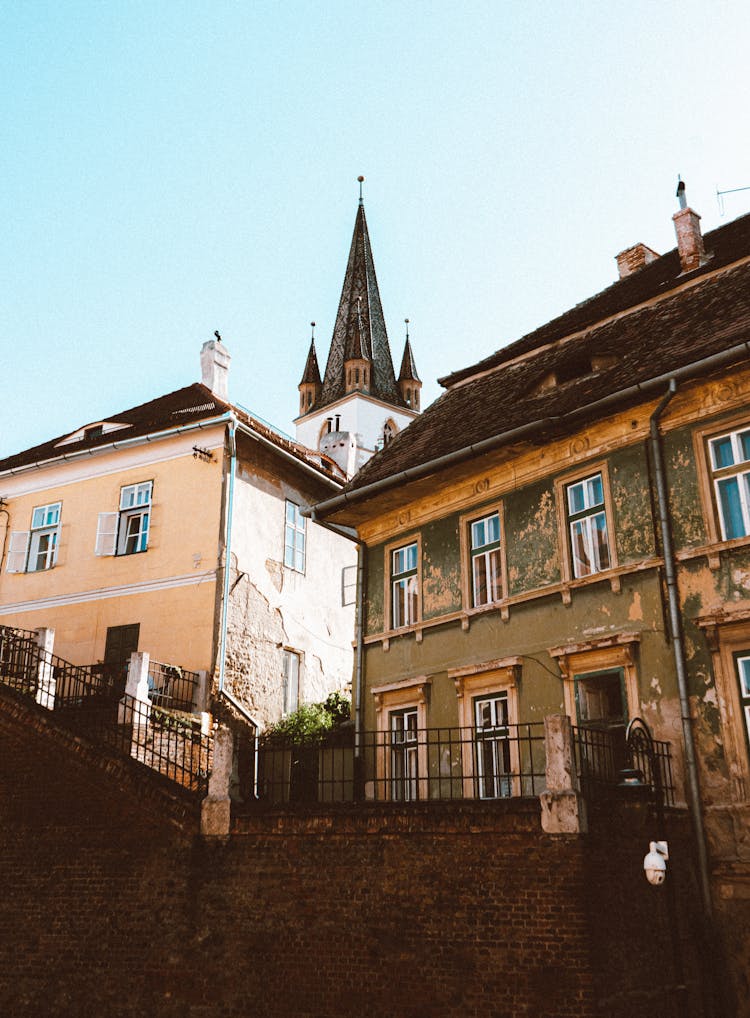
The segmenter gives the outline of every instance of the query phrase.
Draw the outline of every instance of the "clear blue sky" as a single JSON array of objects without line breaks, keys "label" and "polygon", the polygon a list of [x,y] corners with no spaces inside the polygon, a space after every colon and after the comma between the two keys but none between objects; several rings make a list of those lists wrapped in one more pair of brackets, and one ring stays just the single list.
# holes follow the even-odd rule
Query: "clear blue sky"
[{"label": "clear blue sky", "polygon": [[673,247],[674,190],[679,172],[706,231],[750,209],[750,191],[729,197],[722,220],[715,189],[750,186],[747,97],[750,6],[745,2],[435,2],[114,2],[0,0],[0,319],[2,350],[1,457],[199,379],[199,347],[218,328],[232,354],[231,397],[289,431],[314,318],[322,363],[327,353],[356,210],[358,173],[366,174],[365,201],[393,357],[400,359],[407,316],[426,403],[438,394],[437,377],[481,358],[614,281],[616,252],[640,240],[663,252]]}]

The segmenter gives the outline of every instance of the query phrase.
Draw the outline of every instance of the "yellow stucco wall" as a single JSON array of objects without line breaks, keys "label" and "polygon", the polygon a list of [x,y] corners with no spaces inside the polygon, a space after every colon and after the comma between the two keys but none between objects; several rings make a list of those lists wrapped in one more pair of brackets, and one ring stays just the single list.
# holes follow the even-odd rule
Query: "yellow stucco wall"
[{"label": "yellow stucco wall", "polygon": [[[33,573],[7,573],[7,548],[0,575],[0,624],[24,628],[52,627],[56,629],[55,652],[77,663],[89,663],[103,658],[107,626],[141,623],[139,647],[159,660],[176,663],[191,669],[207,669],[211,666],[216,578],[221,520],[223,430],[221,425],[198,433],[191,432],[165,440],[101,454],[0,479],[0,493],[7,501],[10,531],[29,530],[33,508],[58,501],[62,503],[58,561],[52,569]],[[118,511],[121,487],[153,480],[152,505],[147,551],[133,555],[97,556],[95,552],[98,513]],[[210,463],[192,455],[194,444],[214,451]]]}]

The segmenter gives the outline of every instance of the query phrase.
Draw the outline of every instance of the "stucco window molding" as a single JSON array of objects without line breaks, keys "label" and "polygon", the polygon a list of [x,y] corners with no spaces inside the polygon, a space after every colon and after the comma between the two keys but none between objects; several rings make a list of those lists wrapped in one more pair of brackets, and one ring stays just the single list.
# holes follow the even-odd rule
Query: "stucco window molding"
[{"label": "stucco window molding", "polygon": [[733,802],[746,804],[750,795],[750,752],[746,735],[744,712],[741,704],[737,666],[737,655],[750,653],[750,608],[733,611],[720,611],[699,616],[695,623],[703,630],[711,656],[721,722],[725,754],[730,775],[730,789]]},{"label": "stucco window molding", "polygon": [[[459,726],[461,731],[461,749],[464,798],[475,798],[477,794],[477,783],[474,733],[475,727],[474,704],[477,699],[494,694],[507,695],[508,721],[513,735],[519,718],[518,701],[518,688],[521,676],[522,658],[515,656],[506,658],[490,660],[479,664],[448,670],[448,676],[454,683],[456,690]],[[518,739],[511,737],[509,741],[511,779],[508,793],[515,796],[520,795],[520,764],[518,752]]]},{"label": "stucco window molding", "polygon": [[[459,516],[459,537],[460,545],[462,602],[463,611],[467,616],[500,607],[507,597],[508,587],[505,520],[503,502],[498,501],[472,510]],[[474,568],[474,558],[484,558],[492,554],[493,549],[499,558],[496,596],[483,603],[475,605],[473,572]],[[489,519],[496,515],[499,527],[499,546],[487,543],[491,551],[484,552],[481,548],[474,549],[472,541],[472,525]]]},{"label": "stucco window molding", "polygon": [[416,782],[418,797],[421,801],[428,798],[428,757],[426,736],[427,720],[427,707],[431,678],[423,675],[373,687],[370,691],[374,699],[376,714],[376,725],[375,746],[377,787],[370,782],[366,783],[365,798],[394,799],[392,786],[394,779],[391,728],[393,715],[412,710],[416,711],[417,721],[416,755],[418,776]]},{"label": "stucco window molding", "polygon": [[[558,527],[558,540],[563,583],[578,586],[598,581],[604,578],[609,579],[614,591],[619,591],[620,585],[611,492],[607,462],[602,460],[557,477],[554,482]],[[576,575],[570,532],[570,526],[576,515],[571,516],[568,492],[572,487],[597,477],[601,477],[602,507],[598,514],[603,513],[606,524],[606,546],[609,559],[605,567],[597,568],[584,575]],[[584,509],[587,518],[597,515],[594,506]],[[570,597],[569,588],[563,601],[569,602]]]},{"label": "stucco window molding", "polygon": [[750,430],[750,419],[746,410],[693,431],[693,443],[703,519],[708,537],[708,546],[706,551],[711,569],[718,569],[720,565],[719,549],[750,545],[750,527],[747,534],[739,537],[726,537],[722,532],[722,511],[718,501],[716,482],[738,477],[750,470],[750,462],[740,462],[729,464],[725,467],[715,467],[712,459],[711,442],[723,436],[737,435],[738,432]]},{"label": "stucco window molding", "polygon": [[640,714],[637,661],[640,633],[624,632],[599,639],[551,648],[547,651],[557,663],[562,674],[565,712],[576,724],[577,716],[575,689],[576,679],[600,672],[621,668],[623,675],[627,714],[630,719]]}]

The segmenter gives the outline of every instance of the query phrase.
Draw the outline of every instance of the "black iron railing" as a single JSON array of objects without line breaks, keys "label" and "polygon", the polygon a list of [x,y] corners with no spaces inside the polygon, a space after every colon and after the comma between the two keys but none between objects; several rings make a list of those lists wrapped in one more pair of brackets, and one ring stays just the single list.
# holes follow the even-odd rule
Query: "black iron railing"
[{"label": "black iron railing", "polygon": [[49,711],[68,729],[86,734],[91,739],[162,774],[187,789],[205,796],[211,766],[212,737],[201,733],[199,720],[170,713],[149,702],[140,701],[124,694],[125,679],[122,668],[99,664],[78,666],[41,649],[36,641],[36,634],[0,626],[0,682],[36,702]]},{"label": "black iron railing", "polygon": [[660,796],[663,805],[672,807],[675,803],[675,790],[672,771],[671,748],[668,742],[652,740],[653,750],[650,755],[636,745],[627,742],[624,729],[608,729],[579,726],[573,729],[576,764],[583,795],[591,803],[609,799],[616,789],[621,780],[623,769],[633,768],[639,771],[646,786],[654,796]]},{"label": "black iron railing", "polygon": [[483,730],[453,727],[362,732],[356,752],[353,726],[347,725],[325,735],[289,738],[271,734],[258,738],[255,757],[246,749],[240,766],[245,800],[254,799],[271,804],[365,801],[400,802],[474,799],[491,800],[538,795],[545,787],[544,724],[536,723]]},{"label": "black iron railing", "polygon": [[151,660],[149,664],[148,679],[150,701],[154,704],[161,707],[190,712],[194,704],[199,682],[199,677],[197,673],[172,664],[167,664]]}]

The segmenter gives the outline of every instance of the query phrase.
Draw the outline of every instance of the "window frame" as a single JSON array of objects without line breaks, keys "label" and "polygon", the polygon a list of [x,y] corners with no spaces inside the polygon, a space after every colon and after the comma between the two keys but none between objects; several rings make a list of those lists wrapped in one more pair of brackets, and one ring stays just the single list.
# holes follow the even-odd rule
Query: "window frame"
[{"label": "window frame", "polygon": [[[506,786],[506,793],[496,798],[518,797],[521,793],[519,746],[518,738],[512,738],[512,729],[519,724],[519,688],[522,666],[522,658],[518,656],[486,661],[480,664],[449,670],[448,674],[454,683],[456,692],[462,757],[463,795],[466,799],[491,799],[479,794],[480,780],[477,752],[475,704],[479,701],[502,698],[506,699],[507,711],[509,780]],[[473,734],[471,739],[466,737],[470,730]]]},{"label": "window frame", "polygon": [[[562,580],[567,583],[579,583],[594,582],[603,577],[607,576],[618,567],[617,549],[608,466],[607,461],[599,461],[556,478],[554,483],[558,515],[558,536],[560,553]],[[572,536],[572,525],[584,519],[590,519],[603,513],[605,521],[609,562],[607,566],[581,575],[577,575]],[[599,474],[601,478],[602,503],[571,513],[568,493],[570,489],[593,479]]]},{"label": "window frame", "polygon": [[[417,533],[386,544],[384,551],[385,594],[384,601],[387,632],[404,632],[419,626],[422,620],[422,555],[421,534]],[[416,580],[416,610],[413,617],[395,626],[394,604],[393,591],[396,583],[407,581],[414,576]],[[394,554],[407,549],[414,545],[416,549],[416,566],[400,573],[393,573]]]},{"label": "window frame", "polygon": [[[117,557],[143,553],[148,550],[149,536],[151,521],[153,497],[153,479],[122,486],[120,490],[120,497],[118,505],[118,520],[116,549],[115,553]],[[126,497],[125,493],[132,490],[135,497],[130,504],[124,504]],[[139,496],[142,489],[147,489],[147,497],[145,501],[141,500]],[[131,522],[135,522],[139,525],[137,530],[131,533]],[[132,540],[134,547],[127,547]]]},{"label": "window frame", "polygon": [[365,797],[369,799],[393,801],[393,769],[391,723],[392,716],[416,710],[417,726],[416,755],[417,763],[416,788],[416,800],[426,800],[429,796],[428,752],[426,739],[427,717],[427,696],[432,680],[423,675],[409,679],[371,688],[376,710],[376,783],[366,783]]},{"label": "window frame", "polygon": [[[722,428],[703,431],[703,448],[709,484],[713,527],[712,537],[721,543],[750,538],[750,459],[735,459],[737,452],[741,452],[741,438],[744,433],[750,436],[750,421],[725,422]],[[720,495],[720,485],[730,479],[736,479],[740,511],[745,533],[728,537],[728,527],[725,519],[722,499]],[[723,439],[729,439],[733,455],[733,463],[722,466],[715,465],[714,446]]]},{"label": "window frame", "polygon": [[[282,647],[282,666],[281,670],[282,680],[282,716],[284,717],[297,710],[303,701],[301,693],[302,687],[301,681],[302,669],[302,653],[294,648]],[[290,695],[290,675],[288,666],[292,661],[296,661],[296,686],[293,705]]]},{"label": "window frame", "polygon": [[[300,513],[301,505],[288,498],[285,502],[283,549],[283,561],[284,567],[302,575],[306,574],[307,546],[307,518]],[[290,522],[289,515],[289,508],[293,509],[293,517]],[[298,547],[299,535],[301,535],[301,552]],[[289,551],[291,551],[291,563],[287,561]],[[298,557],[301,554],[301,568],[298,564]],[[292,538],[291,544],[288,540],[290,534]],[[301,519],[301,526],[298,524]]]},{"label": "window frame", "polygon": [[[462,593],[463,609],[465,613],[476,613],[490,610],[497,607],[507,600],[508,584],[505,527],[504,504],[501,500],[472,510],[459,516],[459,539],[462,569]],[[495,599],[479,605],[474,603],[474,579],[473,566],[474,558],[472,544],[472,525],[488,519],[497,513],[500,533],[497,549],[499,558],[499,596]]]},{"label": "window frame", "polygon": [[549,649],[550,656],[557,661],[562,676],[565,713],[572,719],[577,719],[577,682],[589,676],[617,670],[622,671],[622,683],[626,720],[643,714],[640,704],[637,658],[637,649],[640,642],[640,634],[636,632],[624,632],[593,641],[585,645],[577,644],[570,647],[566,646]]},{"label": "window frame", "polygon": [[[6,562],[6,573],[32,573],[45,572],[57,565],[62,523],[62,500],[32,507],[30,528],[26,531],[9,531],[8,558]],[[47,518],[35,526],[34,522],[36,514],[41,512],[47,517],[51,511],[55,511],[55,518],[50,522]],[[42,551],[39,546],[42,540],[49,537],[53,538]],[[40,556],[44,556],[45,564],[39,566]],[[22,538],[22,548],[13,546],[19,544],[18,538]],[[33,558],[37,562],[32,569]],[[17,563],[21,568],[12,568]]]}]

